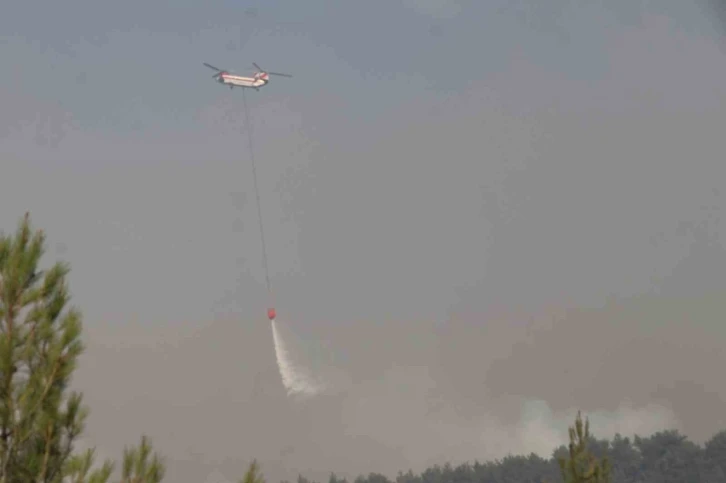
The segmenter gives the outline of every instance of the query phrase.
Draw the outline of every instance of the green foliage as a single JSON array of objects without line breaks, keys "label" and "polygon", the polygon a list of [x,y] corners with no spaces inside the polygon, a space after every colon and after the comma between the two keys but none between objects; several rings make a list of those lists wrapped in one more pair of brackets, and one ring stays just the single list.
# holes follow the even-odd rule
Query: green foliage
[{"label": "green foliage", "polygon": [[239,483],[265,483],[265,480],[260,471],[259,465],[257,461],[253,460],[250,464],[243,478]]},{"label": "green foliage", "polygon": [[597,483],[610,483],[611,479],[610,474],[610,466],[607,458],[603,458],[601,463],[588,449],[588,443],[591,437],[589,430],[589,420],[585,421],[584,426],[579,410],[578,412],[574,427],[569,427],[569,458],[562,457],[558,459],[561,471],[562,477],[565,483],[582,483],[586,482]]},{"label": "green foliage", "polygon": [[[42,231],[32,232],[29,215],[22,217],[15,235],[0,235],[0,483],[59,483],[67,481],[75,483],[106,483],[111,476],[113,465],[107,461],[99,469],[93,469],[94,449],[74,455],[74,444],[83,431],[88,410],[82,403],[82,394],[68,391],[71,376],[83,351],[81,313],[75,308],[67,306],[70,299],[66,278],[69,272],[69,266],[59,262],[46,271],[39,270],[39,262],[45,251],[45,237]],[[157,457],[149,464],[147,460],[151,444],[143,437],[141,447],[127,450],[125,461],[131,461],[135,472],[124,475],[124,483],[159,483],[163,475],[163,466]]]},{"label": "green foliage", "polygon": [[93,470],[95,455],[95,449],[88,449],[85,453],[74,455],[67,461],[65,472],[66,480],[72,483],[108,483],[115,466],[110,462],[104,462],[101,468]]},{"label": "green foliage", "polygon": [[21,222],[15,236],[1,236],[0,241],[0,363],[0,481],[57,481],[62,475],[64,466],[71,454],[74,441],[83,430],[87,410],[82,405],[82,396],[77,393],[65,394],[83,346],[80,340],[81,324],[80,312],[72,308],[63,313],[69,299],[68,290],[65,280],[69,268],[59,262],[42,275],[37,265],[44,252],[44,234],[40,231],[32,233],[28,214]]},{"label": "green foliage", "polygon": [[[574,466],[581,470],[596,466],[609,469],[611,480],[601,479],[615,483],[726,483],[726,431],[719,432],[708,441],[703,448],[691,442],[675,431],[661,431],[647,437],[636,436],[632,439],[616,434],[612,440],[596,439],[589,433],[589,429],[580,425],[579,437],[576,422],[572,441],[575,455],[587,455],[575,459],[582,464]],[[373,480],[394,483],[549,483],[563,480],[561,461],[565,460],[565,469],[569,468],[570,454],[569,445],[556,448],[549,459],[535,455],[525,456],[508,456],[500,460],[470,464],[434,466],[424,470],[421,474],[415,474],[410,470],[406,473],[399,473],[395,480],[381,480],[380,474],[356,478],[356,483],[373,483]],[[590,466],[581,463],[594,462],[594,458],[602,463]],[[564,481],[573,481],[572,476],[564,476]],[[584,446],[587,451],[580,451]]]},{"label": "green foliage", "polygon": [[160,456],[155,453],[151,459],[152,446],[150,441],[147,436],[143,435],[139,446],[124,449],[122,477],[121,483],[158,483],[162,481],[165,473],[165,466]]},{"label": "green foliage", "polygon": [[726,431],[720,431],[715,435],[705,444],[705,448],[703,458],[708,466],[706,470],[708,473],[713,475],[715,481],[726,481]]}]

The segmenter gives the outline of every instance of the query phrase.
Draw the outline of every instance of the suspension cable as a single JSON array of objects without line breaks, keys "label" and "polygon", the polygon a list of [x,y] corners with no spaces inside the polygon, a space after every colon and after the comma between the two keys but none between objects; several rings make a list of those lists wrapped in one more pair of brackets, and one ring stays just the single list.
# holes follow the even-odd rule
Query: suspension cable
[{"label": "suspension cable", "polygon": [[256,167],[254,155],[254,151],[252,141],[252,127],[249,116],[245,93],[246,89],[242,87],[242,93],[248,137],[248,144],[250,153],[250,157],[252,165],[252,171],[257,204],[259,225],[261,240],[263,260],[267,289],[271,305],[272,303],[272,293],[269,273],[264,231],[260,197],[257,180]]}]

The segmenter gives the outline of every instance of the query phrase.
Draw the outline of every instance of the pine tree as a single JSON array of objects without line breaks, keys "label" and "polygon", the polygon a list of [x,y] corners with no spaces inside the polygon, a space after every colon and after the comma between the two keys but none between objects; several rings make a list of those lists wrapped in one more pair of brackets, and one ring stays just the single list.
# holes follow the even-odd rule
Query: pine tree
[{"label": "pine tree", "polygon": [[43,274],[38,271],[38,261],[43,254],[44,236],[42,231],[32,234],[27,213],[14,236],[3,236],[0,240],[0,360],[0,482],[5,483],[20,481],[55,481],[60,474],[72,450],[73,442],[81,432],[87,412],[81,404],[81,396],[75,392],[64,398],[64,393],[77,360],[83,348],[79,337],[81,328],[80,315],[74,308],[61,314],[69,298],[65,280],[69,268],[60,262]]},{"label": "pine tree", "polygon": [[147,436],[143,435],[139,447],[125,448],[124,455],[122,477],[121,483],[160,483],[164,477],[165,471],[165,465],[158,454],[154,454],[151,460],[149,460],[152,449],[151,443]]},{"label": "pine tree", "polygon": [[244,476],[240,481],[240,483],[265,483],[265,480],[260,471],[259,463],[254,459],[250,464]]},{"label": "pine tree", "polygon": [[[29,216],[26,212],[14,236],[0,234],[0,483],[59,483],[64,480],[79,483],[106,483],[112,474],[113,464],[108,462],[93,471],[94,449],[74,455],[74,444],[83,431],[88,410],[82,403],[82,394],[68,391],[71,377],[83,348],[81,340],[81,313],[75,308],[67,306],[70,298],[66,278],[70,268],[60,261],[46,271],[39,270],[39,262],[44,252],[45,237],[43,231],[32,232]],[[149,454],[150,444],[143,438],[141,448],[130,451],[133,456]],[[159,471],[155,470],[152,477],[134,481],[156,483],[161,480]]]},{"label": "pine tree", "polygon": [[95,449],[90,449],[79,455],[75,455],[70,458],[66,465],[64,481],[68,481],[71,483],[107,483],[111,476],[114,466],[111,462],[105,462],[100,469],[93,470],[95,455]]},{"label": "pine tree", "polygon": [[587,446],[590,439],[589,424],[589,420],[583,424],[580,412],[578,411],[574,427],[569,427],[569,458],[558,458],[562,476],[565,483],[578,483],[582,482],[599,483],[611,483],[610,467],[608,459],[604,457],[602,462],[598,462],[597,458],[588,450]]}]

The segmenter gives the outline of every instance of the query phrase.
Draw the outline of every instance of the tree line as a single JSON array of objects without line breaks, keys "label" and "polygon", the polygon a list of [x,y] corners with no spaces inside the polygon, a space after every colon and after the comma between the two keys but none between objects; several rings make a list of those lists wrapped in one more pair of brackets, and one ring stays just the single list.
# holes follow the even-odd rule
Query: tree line
[{"label": "tree line", "polygon": [[[14,233],[0,235],[0,483],[159,483],[165,478],[166,464],[147,436],[142,435],[137,445],[127,446],[122,454],[120,469],[114,461],[95,462],[95,449],[77,451],[75,445],[82,434],[89,410],[83,403],[83,394],[69,390],[70,381],[83,349],[81,311],[71,306],[67,281],[70,266],[59,261],[44,271],[39,266],[45,251],[45,235],[42,230],[33,230],[27,212]],[[726,431],[718,432],[701,448],[676,431],[663,431],[648,437],[625,438],[618,435],[611,441],[598,439],[590,434],[588,422],[578,414],[569,432],[570,444],[554,449],[551,459],[537,456],[509,456],[493,462],[435,466],[419,474],[401,473],[392,481],[378,472],[358,477],[352,482],[331,475],[328,483],[533,483],[578,482],[607,483],[726,482]],[[239,483],[265,483],[257,462],[253,460]],[[299,475],[297,483],[313,483]]]},{"label": "tree line", "polygon": [[[496,461],[467,463],[457,466],[448,464],[429,468],[417,475],[412,472],[400,473],[393,481],[377,473],[359,477],[350,483],[554,483],[559,482],[662,483],[726,483],[726,431],[719,431],[702,446],[695,444],[675,430],[658,432],[648,437],[635,436],[631,439],[617,434],[612,440],[598,439],[591,435],[581,440],[576,438],[573,445],[557,447],[550,458],[543,458],[535,454],[511,456]],[[344,479],[331,475],[329,483],[345,483]],[[301,477],[297,483],[313,483]],[[576,425],[582,423],[578,416]],[[574,448],[574,458],[571,452]]]}]

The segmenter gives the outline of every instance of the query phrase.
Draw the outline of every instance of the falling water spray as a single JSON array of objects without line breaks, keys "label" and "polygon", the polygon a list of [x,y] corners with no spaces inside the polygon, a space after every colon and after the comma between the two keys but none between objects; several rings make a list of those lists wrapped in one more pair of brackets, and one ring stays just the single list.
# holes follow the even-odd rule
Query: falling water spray
[{"label": "falling water spray", "polygon": [[305,398],[315,396],[324,390],[324,387],[318,383],[302,368],[294,364],[290,357],[290,355],[277,327],[275,319],[271,319],[271,324],[273,339],[277,362],[283,384],[287,392],[288,396],[293,396]]}]

